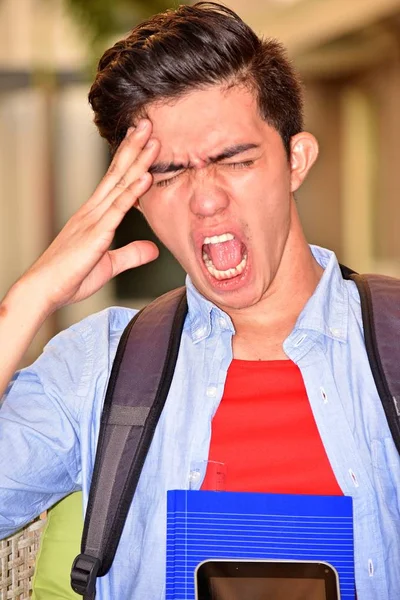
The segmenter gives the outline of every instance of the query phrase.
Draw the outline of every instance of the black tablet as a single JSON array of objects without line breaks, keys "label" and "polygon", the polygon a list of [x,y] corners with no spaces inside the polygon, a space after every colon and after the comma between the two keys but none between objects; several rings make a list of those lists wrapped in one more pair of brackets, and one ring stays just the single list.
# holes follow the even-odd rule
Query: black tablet
[{"label": "black tablet", "polygon": [[237,560],[208,560],[198,565],[195,574],[196,600],[340,600],[339,584],[337,571],[329,563],[309,561],[281,561],[259,560],[255,561]]}]

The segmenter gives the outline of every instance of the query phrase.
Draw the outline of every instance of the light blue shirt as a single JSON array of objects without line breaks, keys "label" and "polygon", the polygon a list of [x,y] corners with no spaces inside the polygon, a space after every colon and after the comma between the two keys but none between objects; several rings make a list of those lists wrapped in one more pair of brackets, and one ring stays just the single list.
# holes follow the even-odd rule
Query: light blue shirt
[{"label": "light blue shirt", "polygon": [[[295,328],[284,343],[284,351],[300,368],[314,416],[331,465],[343,493],[353,497],[355,538],[357,600],[394,600],[400,597],[400,460],[392,439],[369,366],[364,344],[359,297],[354,284],[343,280],[334,253],[312,246],[313,254],[325,270],[317,289],[298,318]],[[108,378],[120,335],[134,313],[125,308],[112,308],[88,318],[55,337],[33,365],[17,374],[10,386],[0,414],[0,538],[5,537],[71,491],[82,489],[86,503],[93,466],[101,412]],[[212,418],[222,397],[228,367],[232,359],[233,324],[228,316],[200,295],[189,280],[187,284],[189,309],[171,389],[145,464],[112,569],[98,584],[98,600],[164,600],[165,591],[166,515],[166,490],[201,486],[202,475],[195,479],[200,467],[208,457]]]}]

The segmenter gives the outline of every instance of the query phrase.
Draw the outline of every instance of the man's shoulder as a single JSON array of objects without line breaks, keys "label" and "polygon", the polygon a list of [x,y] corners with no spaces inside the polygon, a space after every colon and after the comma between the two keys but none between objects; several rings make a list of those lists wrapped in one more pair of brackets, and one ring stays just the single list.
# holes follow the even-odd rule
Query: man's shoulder
[{"label": "man's shoulder", "polygon": [[125,328],[137,311],[128,308],[116,307],[111,307],[87,317],[57,334],[48,342],[42,353],[35,362],[15,374],[8,388],[6,396],[28,396],[33,393],[53,398],[62,398],[64,403],[70,398],[69,404],[74,404],[73,412],[79,413],[80,407],[79,398],[86,397],[92,393],[100,378],[107,378],[118,346],[119,340]]},{"label": "man's shoulder", "polygon": [[[400,278],[378,273],[370,273],[372,274],[361,275],[361,294],[367,295],[369,299],[368,306],[372,303],[374,310],[384,310],[388,305],[393,304],[397,307],[400,297]],[[362,301],[359,288],[354,280],[345,279],[344,283],[348,291],[350,305],[351,304],[361,315]],[[386,302],[381,302],[382,297]]]},{"label": "man's shoulder", "polygon": [[112,306],[88,316],[71,326],[68,330],[84,335],[89,332],[93,334],[99,333],[105,331],[110,335],[121,334],[125,328],[138,311],[139,310],[126,307],[116,306]]},{"label": "man's shoulder", "polygon": [[63,330],[49,341],[42,354],[29,369],[33,371],[44,381],[56,379],[72,389],[83,389],[82,393],[87,393],[87,389],[91,384],[92,379],[100,372],[108,372],[114,358],[120,338],[124,330],[137,311],[128,308],[118,307],[110,307],[100,312],[90,315],[73,325]]},{"label": "man's shoulder", "polygon": [[80,321],[63,330],[50,341],[47,347],[70,342],[74,340],[79,340],[86,346],[99,348],[98,343],[105,347],[119,339],[128,324],[138,311],[134,309],[123,307],[113,306],[92,314],[84,318]]}]

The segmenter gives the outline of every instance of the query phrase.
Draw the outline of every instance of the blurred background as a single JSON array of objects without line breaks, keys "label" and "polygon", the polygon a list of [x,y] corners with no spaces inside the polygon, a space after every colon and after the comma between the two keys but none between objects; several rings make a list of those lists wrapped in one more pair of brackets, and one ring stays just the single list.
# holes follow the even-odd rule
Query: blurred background
[{"label": "blurred background", "polygon": [[[373,271],[400,276],[400,163],[400,0],[228,0],[224,3],[232,8],[260,34],[280,39],[286,46],[306,85],[306,127],[318,138],[321,148],[320,158],[298,195],[298,202],[308,241],[334,249],[342,262],[361,272]],[[96,132],[87,100],[96,62],[103,51],[145,17],[178,4],[167,0],[0,0],[0,297],[43,251],[72,213],[87,199],[106,170],[109,159],[108,150]],[[29,362],[40,352],[45,342],[60,329],[92,312],[113,304],[139,307],[153,297],[183,282],[184,275],[167,251],[156,263],[122,275],[90,299],[60,311],[47,322],[39,333],[25,360]],[[131,211],[117,232],[116,246],[135,238],[148,238],[149,232],[137,211]]]}]

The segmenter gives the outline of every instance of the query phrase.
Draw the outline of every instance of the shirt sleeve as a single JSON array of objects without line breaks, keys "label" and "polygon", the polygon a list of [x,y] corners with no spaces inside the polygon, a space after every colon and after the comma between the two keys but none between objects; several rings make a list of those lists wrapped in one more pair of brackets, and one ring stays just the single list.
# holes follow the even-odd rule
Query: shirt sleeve
[{"label": "shirt sleeve", "polygon": [[70,328],[57,336],[48,344],[43,353],[33,365],[15,374],[3,399],[0,411],[0,539],[8,536],[66,495],[81,488],[81,467],[79,445],[79,415],[82,398],[80,391],[81,382],[88,374],[91,352],[87,339],[75,328]]}]

